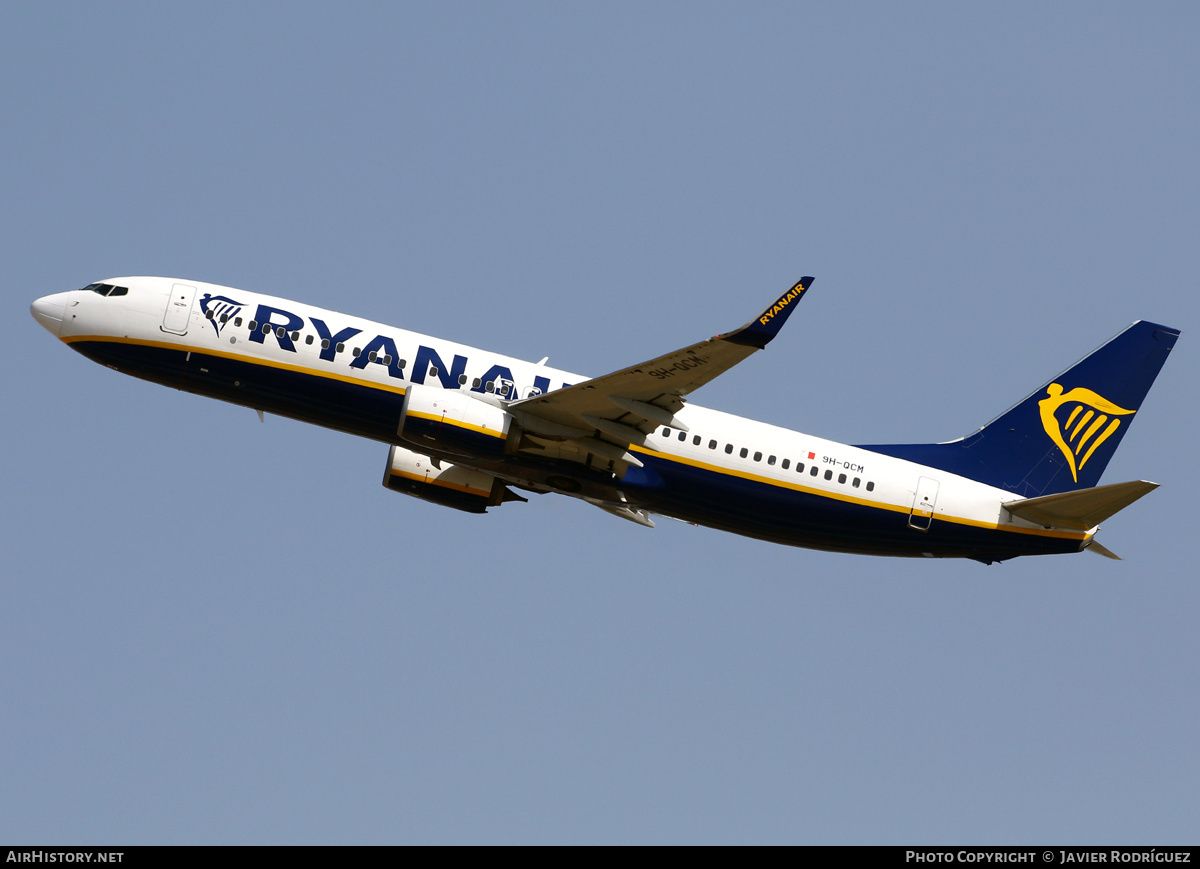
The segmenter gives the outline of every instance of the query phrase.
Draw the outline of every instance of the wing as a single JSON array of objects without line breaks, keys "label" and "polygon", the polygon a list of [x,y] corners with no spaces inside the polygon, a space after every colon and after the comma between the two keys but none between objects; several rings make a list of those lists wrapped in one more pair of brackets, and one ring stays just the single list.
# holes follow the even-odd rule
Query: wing
[{"label": "wing", "polygon": [[630,444],[645,445],[645,436],[661,424],[686,431],[674,414],[684,405],[684,397],[765,346],[776,336],[814,279],[805,276],[755,318],[738,329],[625,369],[538,396],[511,402],[506,408],[534,435],[559,441],[570,441],[591,454],[616,462],[642,466],[627,450]]}]

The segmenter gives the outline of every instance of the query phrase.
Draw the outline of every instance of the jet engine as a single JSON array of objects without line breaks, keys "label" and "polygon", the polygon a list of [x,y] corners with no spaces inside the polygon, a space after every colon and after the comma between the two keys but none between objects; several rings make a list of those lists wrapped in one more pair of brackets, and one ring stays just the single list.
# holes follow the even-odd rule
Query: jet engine
[{"label": "jet engine", "polygon": [[488,474],[440,461],[437,466],[427,457],[398,446],[392,446],[382,485],[394,491],[470,513],[485,513],[488,507],[512,500],[527,500],[509,490],[501,480]]},{"label": "jet engine", "polygon": [[517,427],[513,425],[511,415],[500,408],[473,397],[465,392],[410,384],[405,394],[398,430],[398,436],[428,453],[497,458],[503,455],[509,434],[518,435]]}]

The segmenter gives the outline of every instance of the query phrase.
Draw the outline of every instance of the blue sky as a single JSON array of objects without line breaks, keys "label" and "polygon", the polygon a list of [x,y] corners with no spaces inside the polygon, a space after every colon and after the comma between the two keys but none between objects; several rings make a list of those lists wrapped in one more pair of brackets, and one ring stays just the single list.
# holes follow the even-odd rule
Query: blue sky
[{"label": "blue sky", "polygon": [[[1153,843],[1194,840],[1200,791],[1200,648],[1194,552],[1196,315],[1200,15],[1192,4],[84,4],[9,3],[0,8],[0,248],[4,253],[6,443],[0,533],[6,563],[0,653],[0,839],[31,842],[230,843],[442,842]],[[933,441],[968,433],[1139,317],[1185,332],[1103,480],[1155,479],[1163,487],[1108,522],[1098,538],[1125,561],[1065,555],[985,567],[971,562],[884,560],[790,549],[665,520],[649,531],[568,499],[543,497],[474,517],[404,498],[379,486],[387,447],[121,377],[58,345],[27,313],[34,297],[125,274],[169,274],[281,295],[582,373],[601,374],[741,324],[804,273],[817,281],[779,340],[693,397],[695,402],[850,443]]]}]

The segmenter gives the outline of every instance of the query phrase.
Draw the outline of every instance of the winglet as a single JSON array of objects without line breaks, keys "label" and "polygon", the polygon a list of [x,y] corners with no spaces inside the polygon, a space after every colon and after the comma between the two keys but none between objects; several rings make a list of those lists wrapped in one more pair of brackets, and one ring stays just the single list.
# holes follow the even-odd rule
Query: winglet
[{"label": "winglet", "polygon": [[805,276],[785,293],[771,304],[756,318],[733,332],[718,337],[732,343],[762,349],[778,334],[795,306],[815,279],[810,276]]}]

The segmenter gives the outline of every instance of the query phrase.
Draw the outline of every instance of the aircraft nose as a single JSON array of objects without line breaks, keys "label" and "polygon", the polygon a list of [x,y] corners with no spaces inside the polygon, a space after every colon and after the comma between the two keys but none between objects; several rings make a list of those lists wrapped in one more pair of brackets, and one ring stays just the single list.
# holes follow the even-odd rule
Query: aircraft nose
[{"label": "aircraft nose", "polygon": [[66,306],[65,293],[59,293],[39,298],[31,304],[31,314],[41,325],[57,337],[60,333],[65,314]]}]

